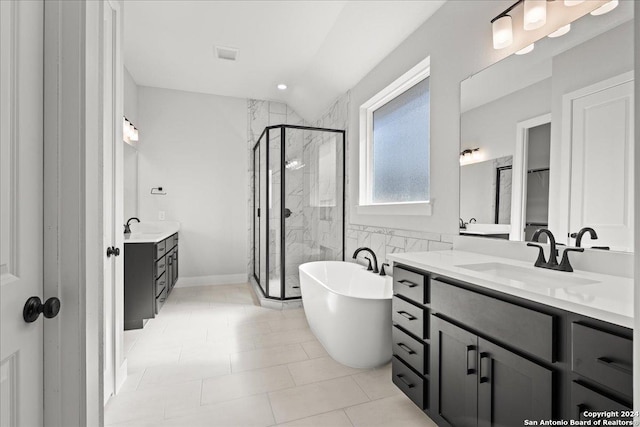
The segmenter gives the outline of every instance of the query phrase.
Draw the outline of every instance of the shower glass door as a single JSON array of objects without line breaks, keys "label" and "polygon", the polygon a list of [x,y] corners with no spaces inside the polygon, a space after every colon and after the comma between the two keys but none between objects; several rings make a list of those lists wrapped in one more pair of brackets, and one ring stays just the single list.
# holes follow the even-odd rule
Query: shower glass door
[{"label": "shower glass door", "polygon": [[344,147],[344,133],[339,131],[321,130],[314,130],[306,128],[285,128],[283,161],[284,169],[282,191],[283,206],[280,218],[284,232],[284,299],[301,297],[298,266],[307,262],[323,260],[343,260],[344,242],[344,179],[343,175]]}]

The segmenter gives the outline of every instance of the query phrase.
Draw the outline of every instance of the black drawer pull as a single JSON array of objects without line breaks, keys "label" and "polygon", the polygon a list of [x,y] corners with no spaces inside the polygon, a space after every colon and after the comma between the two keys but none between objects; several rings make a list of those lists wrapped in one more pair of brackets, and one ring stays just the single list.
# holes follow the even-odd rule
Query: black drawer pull
[{"label": "black drawer pull", "polygon": [[162,264],[157,267],[160,269],[161,269],[165,267],[165,264]]},{"label": "black drawer pull", "polygon": [[416,352],[414,351],[409,347],[403,343],[397,343],[398,347],[399,347],[405,351],[409,354],[416,354]]},{"label": "black drawer pull", "polygon": [[163,246],[162,248],[158,248],[158,249],[160,252],[164,252],[165,250],[165,249]]},{"label": "black drawer pull", "polygon": [[583,416],[582,415],[588,408],[588,406],[584,404],[581,403],[576,405],[577,410],[576,419],[577,420],[581,421],[583,420]]},{"label": "black drawer pull", "polygon": [[490,361],[490,357],[488,353],[484,352],[480,353],[480,383],[485,383],[490,381],[490,379],[489,375],[483,375],[483,372],[488,372],[489,368],[483,369],[483,360],[485,360]]},{"label": "black drawer pull", "polygon": [[[473,352],[475,356],[475,346],[471,345],[469,345],[468,347],[467,345],[466,365],[467,375],[475,374],[476,372],[476,367],[470,368],[469,359],[469,355]],[[473,356],[473,360],[475,360],[475,357],[474,357]]]},{"label": "black drawer pull", "polygon": [[609,367],[617,370],[623,373],[627,374],[632,375],[632,368],[629,367],[623,364],[616,362],[613,361],[605,357],[601,357],[596,359],[598,363],[603,364]]},{"label": "black drawer pull", "polygon": [[403,374],[397,374],[396,377],[402,381],[408,388],[414,388],[415,386],[414,384],[409,382],[405,377]]},{"label": "black drawer pull", "polygon": [[418,318],[405,311],[398,311],[397,313],[406,318],[410,321],[417,319]]},{"label": "black drawer pull", "polygon": [[410,288],[412,288],[418,286],[417,284],[405,279],[401,280],[399,280],[398,283],[406,286]]}]

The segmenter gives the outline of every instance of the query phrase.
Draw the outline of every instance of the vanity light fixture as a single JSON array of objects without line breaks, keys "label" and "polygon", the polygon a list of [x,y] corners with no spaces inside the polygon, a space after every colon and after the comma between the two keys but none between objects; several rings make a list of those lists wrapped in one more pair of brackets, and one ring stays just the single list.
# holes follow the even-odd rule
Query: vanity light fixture
[{"label": "vanity light fixture", "polygon": [[554,38],[559,37],[566,34],[570,31],[571,27],[571,24],[564,25],[566,26],[561,27],[547,36],[550,38]]},{"label": "vanity light fixture", "polygon": [[508,15],[504,15],[496,18],[492,21],[493,41],[493,45],[496,50],[504,48],[512,44],[513,40],[512,18]]},{"label": "vanity light fixture", "polygon": [[[510,14],[519,4],[523,3],[523,26],[524,30],[529,31],[538,29],[544,26],[547,22],[547,2],[552,0],[517,0],[515,3],[491,20],[492,27],[493,45],[494,49],[498,50],[510,46],[513,42],[513,23]],[[619,4],[619,0],[611,0],[591,12],[591,15],[602,15],[616,8]],[[570,24],[566,24],[547,35],[552,38],[561,36],[569,32],[571,28]],[[586,0],[564,0],[564,6],[571,7],[582,3]],[[530,52],[533,48],[529,46],[520,50],[519,54]]]},{"label": "vanity light fixture", "polygon": [[123,141],[128,143],[135,142],[139,140],[139,133],[137,128],[125,117],[123,117]]},{"label": "vanity light fixture", "polygon": [[277,85],[277,88],[280,90],[285,90],[287,89],[287,85],[282,83],[281,83]]},{"label": "vanity light fixture", "polygon": [[460,154],[460,164],[465,163],[474,159],[477,159],[479,154],[479,148],[475,148],[471,149],[467,149],[463,150]]},{"label": "vanity light fixture", "polygon": [[528,31],[533,30],[540,28],[546,24],[547,8],[547,0],[524,0],[524,29]]},{"label": "vanity light fixture", "polygon": [[591,15],[596,16],[602,15],[607,13],[611,11],[617,7],[619,3],[619,0],[612,0],[591,12]]},{"label": "vanity light fixture", "polygon": [[535,44],[533,43],[520,50],[515,52],[516,55],[523,55],[529,53],[534,50]]}]

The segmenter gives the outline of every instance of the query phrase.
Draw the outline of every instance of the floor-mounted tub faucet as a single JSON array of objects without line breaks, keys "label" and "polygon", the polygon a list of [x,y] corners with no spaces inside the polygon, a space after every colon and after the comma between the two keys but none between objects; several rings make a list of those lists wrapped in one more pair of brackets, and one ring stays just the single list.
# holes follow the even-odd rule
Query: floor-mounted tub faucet
[{"label": "floor-mounted tub faucet", "polygon": [[354,259],[356,259],[358,254],[363,251],[368,252],[370,253],[373,259],[373,273],[379,273],[378,266],[377,258],[374,252],[369,248],[365,247],[361,247],[361,248],[356,249],[352,257]]}]

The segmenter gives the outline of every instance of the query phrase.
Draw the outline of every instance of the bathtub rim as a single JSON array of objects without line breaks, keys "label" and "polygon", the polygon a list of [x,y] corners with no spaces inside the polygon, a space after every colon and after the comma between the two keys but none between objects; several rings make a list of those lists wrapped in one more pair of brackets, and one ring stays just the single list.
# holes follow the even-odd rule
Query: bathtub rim
[{"label": "bathtub rim", "polygon": [[[355,263],[344,261],[312,261],[299,265],[299,273],[303,272],[307,275],[313,279],[329,292],[338,296],[352,299],[362,301],[381,301],[392,300],[393,296],[393,289],[391,289],[390,295],[387,297],[373,298],[375,297],[364,297],[349,295],[336,291],[330,288],[326,285],[314,275],[307,271],[303,271],[301,268],[305,265],[310,264],[314,264],[341,263],[346,264],[353,265],[357,267],[362,270],[366,270],[365,267]],[[302,291],[302,281],[301,283],[301,293]],[[384,280],[389,280],[385,278]]]}]

